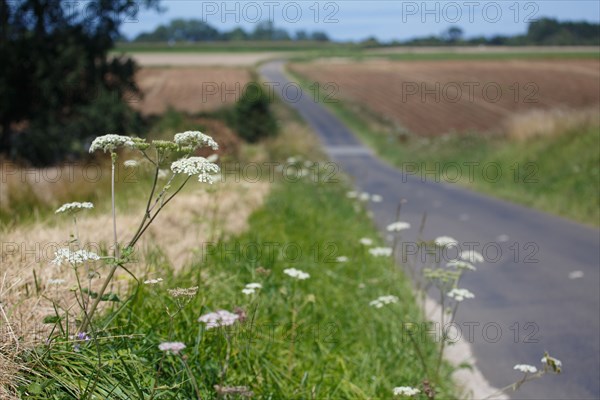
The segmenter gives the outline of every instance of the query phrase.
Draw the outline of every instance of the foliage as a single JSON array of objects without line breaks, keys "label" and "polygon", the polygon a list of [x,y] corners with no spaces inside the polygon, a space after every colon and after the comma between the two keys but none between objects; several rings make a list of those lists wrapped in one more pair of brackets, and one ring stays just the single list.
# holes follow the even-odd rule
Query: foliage
[{"label": "foliage", "polygon": [[[89,140],[101,129],[128,130],[135,127],[135,120],[124,99],[138,90],[133,79],[135,67],[131,60],[122,58],[109,58],[108,53],[118,35],[118,29],[124,20],[135,17],[140,5],[156,8],[159,0],[147,0],[140,2],[129,0],[94,1],[72,4],[66,8],[62,3],[42,0],[28,0],[14,1],[0,0],[0,128],[0,151],[13,156],[20,156],[36,164],[48,164],[79,150],[85,140]],[[38,147],[31,152],[29,146],[36,143]]]},{"label": "foliage", "polygon": [[273,136],[277,133],[277,122],[271,110],[271,104],[272,100],[259,83],[251,83],[246,86],[243,94],[235,105],[228,118],[234,130],[244,139],[252,143],[259,141],[261,139]]}]

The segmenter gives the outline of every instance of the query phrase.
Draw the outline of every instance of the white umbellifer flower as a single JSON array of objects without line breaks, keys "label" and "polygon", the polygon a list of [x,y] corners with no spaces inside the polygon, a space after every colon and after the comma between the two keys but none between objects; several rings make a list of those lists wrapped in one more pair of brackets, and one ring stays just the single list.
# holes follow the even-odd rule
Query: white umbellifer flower
[{"label": "white umbellifer flower", "polygon": [[196,287],[185,288],[181,288],[169,289],[168,290],[169,295],[175,298],[184,297],[190,298],[195,297],[198,291],[198,286],[194,286]]},{"label": "white umbellifer flower", "polygon": [[411,397],[416,395],[420,393],[420,390],[416,388],[406,386],[402,386],[400,387],[394,387],[393,392],[394,396],[400,396]]},{"label": "white umbellifer flower", "polygon": [[475,297],[473,293],[466,289],[461,289],[455,288],[448,292],[448,296],[452,298],[457,302],[461,302],[465,299],[470,299]]},{"label": "white umbellifer flower", "polygon": [[55,257],[52,261],[52,264],[59,266],[67,262],[73,265],[81,264],[87,261],[96,261],[100,259],[98,255],[92,252],[89,252],[85,250],[78,250],[73,252],[67,248],[58,249],[55,253]]},{"label": "white umbellifer flower", "polygon": [[163,342],[159,344],[159,350],[172,353],[177,354],[182,350],[186,348],[185,344],[181,342]]},{"label": "white umbellifer flower", "polygon": [[124,162],[124,166],[127,167],[134,168],[138,166],[138,161],[134,160],[127,160]]},{"label": "white umbellifer flower", "polygon": [[374,256],[390,256],[392,253],[392,248],[388,247],[376,247],[369,249],[369,253]]},{"label": "white umbellifer flower", "polygon": [[360,243],[366,246],[371,246],[373,244],[373,240],[369,238],[362,238],[358,241],[360,241]]},{"label": "white umbellifer flower", "polygon": [[479,262],[483,262],[485,261],[483,257],[479,252],[472,250],[465,250],[460,253],[459,257],[461,260],[465,260],[470,262],[473,263]]},{"label": "white umbellifer flower", "polygon": [[212,184],[213,180],[212,174],[218,173],[220,170],[217,165],[208,161],[203,157],[190,157],[175,161],[171,165],[171,170],[176,174],[185,174],[189,176],[198,175],[199,182],[206,182]]},{"label": "white umbellifer flower", "polygon": [[106,135],[97,137],[92,143],[88,152],[92,153],[98,150],[102,150],[106,153],[107,151],[111,153],[115,151],[117,147],[123,146],[132,147],[135,145],[131,137],[126,136],[111,134]]},{"label": "white umbellifer flower", "polygon": [[250,295],[255,294],[255,289],[248,288],[244,288],[243,290],[242,288],[242,293],[246,295]]},{"label": "white umbellifer flower", "polygon": [[533,366],[526,364],[516,364],[513,369],[516,370],[526,373],[532,373],[532,374],[537,372],[537,368],[534,366]]},{"label": "white umbellifer flower", "polygon": [[370,194],[367,192],[362,192],[358,197],[359,200],[361,201],[365,201],[365,202],[369,200],[370,198]]},{"label": "white umbellifer flower", "polygon": [[336,258],[336,261],[339,262],[345,262],[349,261],[349,258],[346,256],[340,256]]},{"label": "white umbellifer flower", "polygon": [[289,164],[293,164],[297,162],[298,160],[294,157],[288,157],[286,161]]},{"label": "white umbellifer flower", "polygon": [[218,161],[219,157],[220,156],[216,153],[214,154],[213,154],[207,157],[207,159],[209,162],[213,162],[213,163],[217,161]]},{"label": "white umbellifer flower", "polygon": [[382,196],[375,194],[374,193],[371,197],[371,201],[378,203],[382,201],[383,200]]},{"label": "white umbellifer flower", "polygon": [[293,268],[288,268],[283,271],[283,272],[291,277],[301,280],[309,279],[310,275],[309,274],[303,271]]},{"label": "white umbellifer flower", "polygon": [[200,317],[198,320],[200,322],[206,323],[206,329],[211,329],[217,327],[225,326],[229,326],[233,324],[238,320],[239,316],[226,310],[220,310],[215,312],[206,314]]},{"label": "white umbellifer flower", "polygon": [[476,267],[470,263],[466,261],[462,261],[458,260],[459,261],[454,261],[448,262],[446,266],[449,268],[463,269],[468,270],[475,271]]},{"label": "white umbellifer flower", "polygon": [[541,360],[542,363],[546,365],[549,365],[553,363],[558,367],[562,367],[562,362],[559,360],[555,358],[549,356],[547,357],[543,357]]},{"label": "white umbellifer flower", "polygon": [[405,222],[401,221],[397,221],[387,226],[387,231],[393,232],[397,232],[408,229],[411,227],[410,223]]},{"label": "white umbellifer flower", "polygon": [[74,213],[80,211],[84,209],[91,209],[94,207],[93,203],[89,202],[70,202],[72,203],[68,203],[64,204],[55,211],[56,214],[61,213],[70,212]]},{"label": "white umbellifer flower", "polygon": [[152,285],[157,284],[163,281],[163,279],[161,278],[155,278],[157,279],[152,279],[144,281],[144,284]]},{"label": "white umbellifer flower", "polygon": [[447,247],[456,246],[458,243],[458,241],[451,237],[447,236],[440,236],[434,240],[436,246],[442,247]]},{"label": "white umbellifer flower", "polygon": [[358,195],[356,191],[350,191],[348,192],[347,192],[346,196],[349,198],[356,198]]},{"label": "white umbellifer flower", "polygon": [[182,133],[177,133],[174,137],[174,141],[178,146],[183,147],[190,147],[194,149],[205,146],[211,147],[214,151],[218,149],[218,144],[208,135],[202,133],[198,131],[187,131]]},{"label": "white umbellifer flower", "polygon": [[374,300],[369,303],[370,306],[373,306],[377,308],[381,308],[385,305],[395,303],[399,301],[398,297],[391,295],[387,295],[385,296],[381,296]]},{"label": "white umbellifer flower", "polygon": [[65,283],[65,279],[48,279],[47,284],[50,285],[60,285]]},{"label": "white umbellifer flower", "polygon": [[262,284],[258,283],[250,283],[245,286],[245,287],[251,289],[260,289],[262,288]]}]

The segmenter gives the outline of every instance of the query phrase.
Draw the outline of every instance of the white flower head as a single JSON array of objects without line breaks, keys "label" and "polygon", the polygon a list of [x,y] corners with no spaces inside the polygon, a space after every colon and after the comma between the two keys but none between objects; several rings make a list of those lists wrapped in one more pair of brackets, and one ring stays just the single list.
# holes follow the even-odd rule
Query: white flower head
[{"label": "white flower head", "polygon": [[130,168],[134,168],[138,166],[139,165],[138,161],[134,160],[127,160],[124,162],[124,166]]},{"label": "white flower head", "polygon": [[347,192],[346,196],[349,198],[356,198],[358,195],[359,194],[355,191],[351,191]]},{"label": "white flower head", "polygon": [[155,278],[157,279],[152,279],[144,281],[144,284],[150,285],[154,285],[159,283],[163,281],[163,279],[161,278]]},{"label": "white flower head", "polygon": [[177,133],[174,137],[174,142],[180,147],[191,147],[192,149],[196,149],[200,147],[210,147],[214,150],[218,150],[218,144],[210,136],[198,131],[187,131],[182,133]]},{"label": "white flower head", "polygon": [[475,263],[479,262],[480,263],[485,261],[483,256],[478,252],[473,250],[465,250],[460,253],[459,257],[461,260],[465,260],[471,262],[471,263]]},{"label": "white flower head", "polygon": [[381,195],[375,194],[374,193],[371,197],[371,201],[377,203],[383,202],[382,201],[383,199]]},{"label": "white flower head", "polygon": [[244,289],[242,289],[242,293],[249,295],[254,294],[258,289],[262,289],[262,284],[258,283],[248,283],[250,284],[246,284]]},{"label": "white flower head", "polygon": [[232,325],[238,320],[239,316],[226,310],[220,310],[215,312],[209,313],[202,316],[197,320],[206,324],[206,329],[211,329],[216,327],[227,326]]},{"label": "white flower head", "polygon": [[367,192],[363,192],[358,195],[358,199],[361,201],[365,201],[363,202],[369,201],[370,198],[370,194]]},{"label": "white flower head", "polygon": [[346,256],[338,256],[336,259],[337,262],[343,262],[341,263],[349,261],[349,258]]},{"label": "white flower head", "polygon": [[76,265],[81,264],[87,261],[96,261],[100,259],[100,258],[97,254],[83,250],[72,251],[67,248],[58,249],[55,253],[55,257],[52,261],[52,264],[59,266],[68,263],[72,265]]},{"label": "white flower head", "polygon": [[516,370],[526,373],[532,373],[532,374],[537,372],[537,368],[534,366],[533,366],[526,364],[516,364],[513,369]]},{"label": "white flower head", "polygon": [[171,170],[176,174],[185,174],[189,176],[198,175],[199,182],[213,183],[213,178],[212,174],[217,174],[220,170],[216,164],[209,162],[205,157],[190,157],[188,158],[184,158],[176,161],[171,164]]},{"label": "white flower head", "polygon": [[456,260],[458,261],[452,261],[448,262],[446,266],[449,268],[454,268],[458,269],[475,271],[476,267],[470,263],[466,261]]},{"label": "white flower head", "polygon": [[88,152],[92,153],[98,150],[102,150],[106,153],[107,152],[113,153],[119,146],[134,147],[135,144],[131,137],[113,134],[108,134],[101,136],[97,137],[92,143]]},{"label": "white flower head", "polygon": [[170,352],[174,354],[178,354],[181,351],[186,348],[185,344],[181,342],[163,342],[158,345],[160,351]]},{"label": "white flower head", "polygon": [[91,209],[94,207],[93,203],[89,202],[70,202],[72,203],[68,203],[64,204],[55,211],[55,214],[68,212],[71,213],[75,213],[85,209]]},{"label": "white flower head", "polygon": [[562,362],[559,360],[555,358],[548,356],[544,356],[541,360],[541,362],[542,364],[550,366],[554,368],[554,369],[558,368],[560,371],[560,369],[562,366]]},{"label": "white flower head", "polygon": [[389,247],[376,247],[369,249],[369,253],[372,255],[377,257],[382,256],[387,257],[391,256],[393,250]]},{"label": "white flower head", "polygon": [[475,297],[473,293],[466,289],[461,289],[455,288],[450,291],[447,295],[452,298],[457,302],[461,302],[465,299],[471,299]]},{"label": "white flower head", "polygon": [[393,392],[394,396],[397,396],[412,397],[420,393],[420,390],[416,388],[406,386],[403,386],[399,387],[394,387]]},{"label": "white flower head", "polygon": [[451,237],[447,236],[440,236],[435,239],[434,242],[436,246],[444,248],[445,247],[449,247],[458,245],[458,241],[455,239]]},{"label": "white flower head", "polygon": [[373,244],[373,240],[369,238],[362,238],[359,240],[361,244],[367,246],[371,246]]},{"label": "white flower head", "polygon": [[397,303],[399,299],[395,296],[391,295],[387,295],[385,296],[381,296],[374,300],[369,303],[369,305],[377,308],[381,308],[385,305],[390,304]]},{"label": "white flower head", "polygon": [[299,280],[304,280],[309,278],[310,276],[309,274],[303,271],[293,268],[289,268],[282,271],[289,276]]},{"label": "white flower head", "polygon": [[410,229],[411,226],[410,223],[405,222],[401,221],[397,221],[387,226],[387,231],[392,232],[398,232],[403,230]]},{"label": "white flower head", "polygon": [[255,294],[255,289],[249,288],[244,288],[243,290],[242,288],[242,293],[246,295],[250,295]]}]

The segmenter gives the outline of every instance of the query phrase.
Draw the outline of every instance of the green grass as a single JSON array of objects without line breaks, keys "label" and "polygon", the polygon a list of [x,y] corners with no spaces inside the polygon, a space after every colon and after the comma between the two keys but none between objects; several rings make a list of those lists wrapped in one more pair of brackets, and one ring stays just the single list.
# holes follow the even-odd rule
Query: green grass
[{"label": "green grass", "polygon": [[346,49],[361,49],[360,45],[352,44],[344,44],[329,42],[318,42],[308,41],[304,42],[276,41],[235,41],[231,42],[191,43],[178,43],[171,46],[166,43],[118,43],[113,52],[165,52],[176,53],[181,52],[185,53],[244,52],[279,51],[289,52],[302,51],[312,51],[329,50],[336,51]]},{"label": "green grass", "polygon": [[[148,266],[166,280],[157,286],[143,285],[119,313],[109,312],[105,323],[112,328],[101,331],[99,340],[84,343],[76,353],[72,343],[53,342],[49,351],[42,347],[29,354],[27,365],[33,369],[33,382],[22,388],[33,399],[80,398],[86,386],[98,398],[131,399],[140,398],[195,399],[193,387],[180,358],[160,352],[157,347],[161,341],[180,341],[188,345],[184,353],[204,399],[215,398],[214,385],[247,386],[261,399],[349,399],[390,398],[392,387],[402,385],[418,386],[424,378],[424,372],[402,329],[402,322],[417,322],[421,320],[407,280],[390,259],[370,256],[357,240],[363,236],[372,237],[378,242],[376,230],[364,210],[355,211],[354,203],[345,196],[345,184],[305,180],[297,182],[281,182],[276,185],[263,206],[250,217],[248,232],[216,245],[198,247],[206,250],[187,271],[175,276],[157,248],[148,256]],[[221,309],[232,310],[241,307],[247,315],[247,321],[230,329],[205,330],[197,320],[204,313]],[[167,292],[166,288],[199,286],[198,294],[173,317],[166,315],[180,309]],[[368,303],[379,295],[397,295],[400,301],[380,309],[371,308]],[[443,367],[439,398],[451,398],[452,386],[448,378],[449,368]],[[295,281],[282,272],[291,266],[310,273],[308,280]],[[258,295],[249,297],[240,292],[248,282],[260,282],[263,286]],[[423,341],[426,356],[433,366],[435,359],[433,342]],[[226,331],[231,347],[227,373],[220,377],[227,351]],[[339,255],[349,256],[348,263],[334,262]],[[259,266],[271,271],[267,277],[256,271]]]},{"label": "green grass", "polygon": [[437,61],[456,60],[460,61],[485,60],[495,60],[499,61],[508,60],[537,60],[570,59],[600,59],[600,51],[557,52],[550,52],[541,50],[533,52],[515,52],[511,51],[493,52],[485,52],[485,50],[480,53],[451,52],[388,54],[383,54],[387,59],[395,61]]},{"label": "green grass", "polygon": [[[418,178],[422,177],[425,171],[440,171],[434,175],[440,182],[457,183],[478,191],[594,226],[600,226],[600,127],[586,126],[549,137],[535,137],[524,141],[510,140],[500,136],[488,136],[476,133],[450,134],[433,138],[425,138],[400,132],[381,117],[359,106],[340,101],[326,104],[352,131],[385,160]],[[289,73],[307,90],[311,83],[300,75]],[[468,163],[479,163],[477,166]],[[496,171],[502,172],[499,177]]]}]

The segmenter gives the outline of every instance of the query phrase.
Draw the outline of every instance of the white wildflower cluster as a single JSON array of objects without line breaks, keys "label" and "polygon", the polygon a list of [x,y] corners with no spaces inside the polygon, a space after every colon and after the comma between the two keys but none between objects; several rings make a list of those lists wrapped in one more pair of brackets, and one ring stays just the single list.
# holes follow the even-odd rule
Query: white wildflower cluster
[{"label": "white wildflower cluster", "polygon": [[562,362],[559,360],[546,354],[541,360],[541,362],[546,368],[546,366],[551,368],[557,373],[561,371],[562,366]]},{"label": "white wildflower cluster", "polygon": [[130,168],[134,168],[138,166],[139,165],[138,161],[134,160],[127,160],[124,162],[124,166]]},{"label": "white wildflower cluster", "polygon": [[387,231],[392,232],[401,232],[399,231],[410,229],[411,226],[410,223],[401,221],[397,221],[387,226]]},{"label": "white wildflower cluster", "polygon": [[96,261],[100,259],[98,255],[92,252],[88,252],[87,250],[82,250],[72,251],[67,248],[58,249],[55,253],[55,257],[52,261],[52,264],[59,266],[68,263],[74,265],[82,264],[87,261]]},{"label": "white wildflower cluster", "polygon": [[458,245],[458,241],[455,239],[451,237],[447,236],[440,236],[434,240],[435,245],[442,248],[455,246]]},{"label": "white wildflower cluster", "polygon": [[216,327],[227,326],[232,325],[238,320],[239,316],[226,310],[220,310],[215,312],[209,313],[202,316],[197,320],[206,324],[206,329],[211,329]]},{"label": "white wildflower cluster", "polygon": [[145,279],[144,284],[150,285],[154,285],[162,282],[164,280],[161,278],[157,278],[155,279],[146,280]]},{"label": "white wildflower cluster", "polygon": [[472,264],[466,261],[456,260],[458,261],[452,261],[448,262],[446,266],[449,268],[455,268],[461,270],[468,270],[475,271],[476,267]]},{"label": "white wildflower cluster", "polygon": [[461,289],[455,288],[448,292],[448,296],[458,302],[462,302],[465,299],[471,299],[475,297],[473,293],[466,289]]},{"label": "white wildflower cluster", "polygon": [[394,396],[397,396],[412,397],[420,393],[419,389],[407,386],[401,386],[399,387],[394,387],[393,392]]},{"label": "white wildflower cluster", "polygon": [[158,347],[160,351],[170,352],[174,354],[177,354],[181,351],[186,348],[185,344],[181,342],[161,342]]},{"label": "white wildflower cluster", "polygon": [[243,293],[246,295],[250,295],[255,294],[256,290],[262,289],[262,284],[258,283],[248,283],[250,284],[246,284],[244,289],[242,289],[242,293]]},{"label": "white wildflower cluster", "polygon": [[363,245],[367,246],[371,246],[373,244],[373,240],[369,238],[362,238],[358,241]]},{"label": "white wildflower cluster", "polygon": [[70,212],[70,213],[74,213],[85,209],[91,209],[94,207],[93,203],[89,202],[70,202],[72,203],[68,203],[64,204],[55,211],[56,214]]},{"label": "white wildflower cluster", "polygon": [[184,297],[190,298],[195,297],[198,291],[198,286],[194,286],[196,287],[184,288],[169,289],[168,292],[171,297],[177,298]]},{"label": "white wildflower cluster", "polygon": [[171,170],[176,174],[185,174],[189,176],[198,175],[199,182],[204,182],[212,184],[214,181],[212,174],[217,174],[220,170],[216,164],[209,162],[205,157],[190,157],[188,158],[184,158],[176,161],[171,164]]},{"label": "white wildflower cluster", "polygon": [[537,372],[537,368],[534,366],[533,366],[526,364],[516,364],[513,369],[516,370],[520,371],[524,373],[532,373],[532,374]]},{"label": "white wildflower cluster", "polygon": [[483,256],[478,252],[473,250],[465,250],[460,253],[459,258],[462,260],[468,261],[472,263],[476,263],[478,262],[480,263],[485,261]]},{"label": "white wildflower cluster", "polygon": [[369,253],[374,256],[378,257],[383,256],[383,257],[387,257],[391,256],[393,250],[389,247],[375,247],[370,249],[369,248]]},{"label": "white wildflower cluster", "polygon": [[200,147],[210,147],[214,150],[218,150],[218,144],[210,136],[198,131],[187,131],[182,133],[177,133],[174,138],[174,142],[181,147],[191,147],[192,149],[196,149]]},{"label": "white wildflower cluster", "polygon": [[375,194],[370,194],[367,192],[350,191],[346,193],[348,198],[357,199],[361,201],[366,202],[370,200],[373,202],[378,203],[382,201],[383,199],[381,195]]},{"label": "white wildflower cluster", "polygon": [[106,153],[107,152],[114,152],[117,147],[123,146],[130,147],[134,147],[135,144],[131,137],[113,134],[108,134],[106,135],[97,137],[92,143],[88,152],[92,153],[98,150],[102,150]]},{"label": "white wildflower cluster", "polygon": [[395,303],[397,303],[399,299],[395,296],[391,295],[387,295],[385,296],[381,296],[374,300],[369,303],[369,305],[377,308],[381,308],[385,305]]},{"label": "white wildflower cluster", "polygon": [[304,280],[309,278],[310,276],[309,274],[303,271],[293,268],[288,268],[283,271],[283,272],[291,277],[292,277],[299,280]]},{"label": "white wildflower cluster", "polygon": [[350,259],[346,256],[338,256],[336,259],[336,261],[342,263],[350,261],[348,260]]}]

